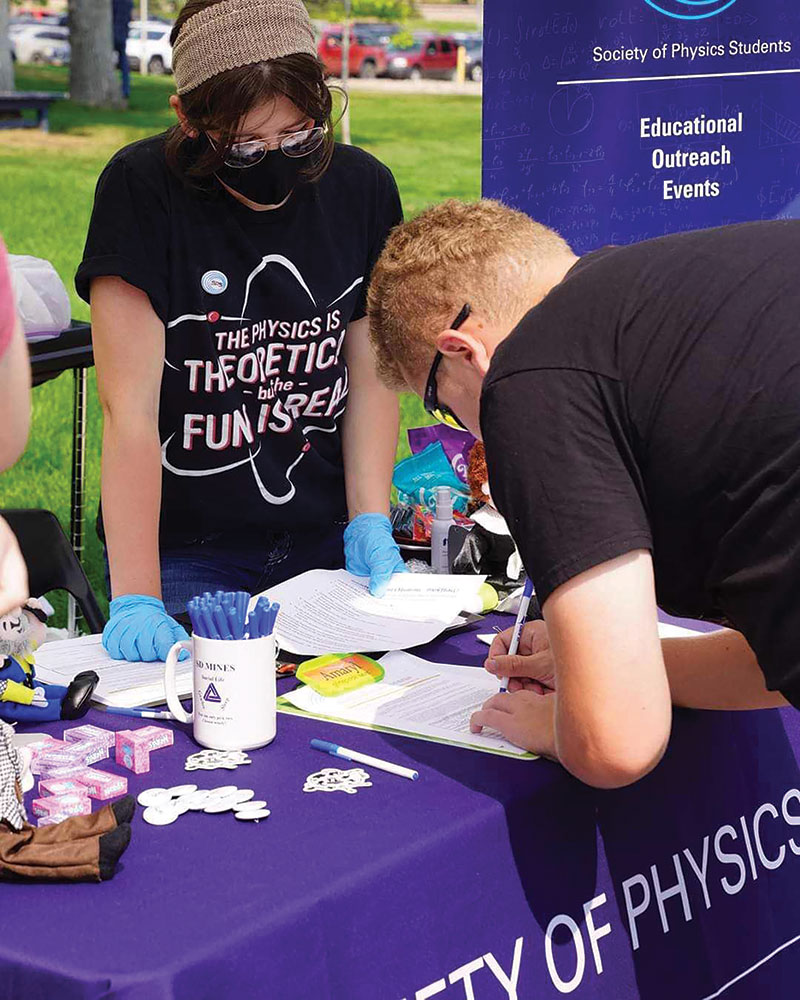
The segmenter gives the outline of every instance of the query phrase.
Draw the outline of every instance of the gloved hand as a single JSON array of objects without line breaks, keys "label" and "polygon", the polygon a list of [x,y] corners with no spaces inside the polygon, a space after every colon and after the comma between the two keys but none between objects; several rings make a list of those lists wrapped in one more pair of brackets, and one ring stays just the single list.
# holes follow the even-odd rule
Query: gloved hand
[{"label": "gloved hand", "polygon": [[369,590],[373,596],[382,597],[385,593],[393,573],[406,572],[406,568],[397,545],[392,536],[391,523],[386,515],[375,513],[365,513],[354,518],[347,527],[344,533],[344,544],[346,568],[349,572],[357,576],[370,576]]},{"label": "gloved hand", "polygon": [[103,645],[113,659],[149,662],[166,659],[170,649],[175,642],[188,638],[187,632],[180,624],[167,614],[163,602],[151,596],[139,595],[125,595],[110,601],[110,618],[103,632]]}]

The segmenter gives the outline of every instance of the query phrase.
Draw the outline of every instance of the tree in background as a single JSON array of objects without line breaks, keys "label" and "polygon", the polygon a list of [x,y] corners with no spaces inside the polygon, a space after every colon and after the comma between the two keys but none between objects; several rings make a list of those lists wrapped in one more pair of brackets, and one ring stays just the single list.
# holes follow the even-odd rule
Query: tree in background
[{"label": "tree in background", "polygon": [[[384,21],[404,21],[411,17],[416,16],[417,10],[415,0],[352,0],[352,16],[359,18],[373,18]],[[341,19],[345,13],[345,0],[305,0],[307,9],[312,17],[322,19]]]},{"label": "tree in background", "polygon": [[11,48],[8,42],[9,8],[8,0],[0,0],[0,48],[0,91],[10,91],[14,89],[14,80],[13,65],[11,55]]},{"label": "tree in background", "polygon": [[70,31],[71,56],[70,63],[70,94],[73,101],[96,107],[118,107],[122,105],[120,85],[114,68],[113,54],[112,7],[110,0],[69,0],[68,8]]}]

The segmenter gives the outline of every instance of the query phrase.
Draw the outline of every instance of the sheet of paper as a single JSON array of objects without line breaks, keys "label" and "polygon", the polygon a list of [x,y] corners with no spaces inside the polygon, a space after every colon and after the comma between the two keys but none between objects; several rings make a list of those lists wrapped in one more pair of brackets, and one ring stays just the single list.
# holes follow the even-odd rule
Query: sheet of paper
[{"label": "sheet of paper", "polygon": [[[101,635],[93,635],[45,643],[36,653],[36,675],[47,683],[66,685],[82,670],[94,670],[100,677],[100,681],[92,699],[101,704],[119,707],[159,704],[164,702],[164,663],[159,661],[150,663],[113,660],[103,647]],[[177,689],[180,696],[190,695],[192,687],[192,661],[188,659],[178,664],[176,672]]]},{"label": "sheet of paper", "polygon": [[[671,624],[659,622],[658,629],[660,639],[666,638],[694,636],[701,634],[695,630]],[[476,639],[490,647],[498,633],[494,632],[492,633],[478,634]]]},{"label": "sheet of paper", "polygon": [[430,641],[440,634],[469,602],[474,600],[485,576],[415,574],[398,574],[394,576],[384,598],[370,596],[366,579],[353,576],[345,571],[312,570],[269,589],[266,594],[281,605],[275,628],[281,649],[299,655],[311,655],[332,652],[368,652],[405,649]]},{"label": "sheet of paper", "polygon": [[380,659],[386,673],[384,679],[376,684],[336,697],[323,697],[306,686],[283,696],[290,704],[310,714],[372,728],[386,728],[409,736],[452,742],[473,749],[510,754],[521,758],[533,756],[504,739],[499,733],[488,729],[477,735],[470,732],[469,721],[473,712],[498,690],[497,680],[478,668],[432,663],[404,652],[391,652]]}]

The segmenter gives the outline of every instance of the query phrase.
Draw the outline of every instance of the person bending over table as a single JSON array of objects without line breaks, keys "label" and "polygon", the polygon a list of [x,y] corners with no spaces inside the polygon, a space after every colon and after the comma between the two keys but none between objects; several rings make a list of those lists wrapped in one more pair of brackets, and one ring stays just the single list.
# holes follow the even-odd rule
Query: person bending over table
[{"label": "person bending over table", "polygon": [[160,660],[185,632],[172,618],[196,594],[219,589],[256,591],[312,568],[340,568],[371,578],[371,589],[379,595],[403,564],[387,515],[399,420],[397,399],[378,380],[369,341],[365,300],[369,274],[391,228],[403,219],[398,191],[390,171],[362,149],[334,144],[331,95],[316,53],[313,27],[301,0],[188,0],[172,31],[177,94],[169,100],[179,123],[166,133],[130,145],[114,156],[99,180],[85,252],[75,281],[80,295],[91,302],[94,349],[103,414],[102,515],[113,600],[104,645],[117,658]]},{"label": "person bending over table", "polygon": [[[0,238],[0,470],[5,470],[15,463],[25,448],[29,431],[31,404],[30,400],[31,380],[29,360],[21,325],[16,313],[14,294],[10,278],[5,245]],[[28,597],[28,583],[27,572],[15,535],[5,520],[0,517],[0,617],[25,603]]]},{"label": "person bending over table", "polygon": [[[447,202],[393,232],[373,274],[368,312],[382,379],[394,389],[413,389],[433,415],[466,428],[485,442],[493,498],[508,522],[543,607],[544,621],[526,625],[519,657],[508,658],[508,632],[493,643],[487,669],[512,679],[509,692],[492,697],[473,719],[473,729],[492,726],[517,744],[557,759],[579,779],[599,787],[626,786],[659,763],[669,738],[672,704],[703,709],[755,709],[800,704],[800,266],[800,221],[754,223],[672,235],[625,247],[606,247],[578,259],[557,233],[496,202]],[[710,619],[730,627],[707,635],[659,641],[656,602],[673,614]]]}]

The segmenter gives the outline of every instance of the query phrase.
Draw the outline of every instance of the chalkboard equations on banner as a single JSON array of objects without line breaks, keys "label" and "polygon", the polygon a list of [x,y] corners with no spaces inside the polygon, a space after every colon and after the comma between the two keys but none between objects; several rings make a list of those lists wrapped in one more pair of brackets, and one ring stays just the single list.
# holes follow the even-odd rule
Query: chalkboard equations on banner
[{"label": "chalkboard equations on banner", "polygon": [[623,244],[672,232],[750,220],[800,216],[800,5],[794,0],[584,0],[570,4],[546,0],[495,0],[486,4],[483,195],[498,198],[561,232],[579,254],[609,243]]}]

